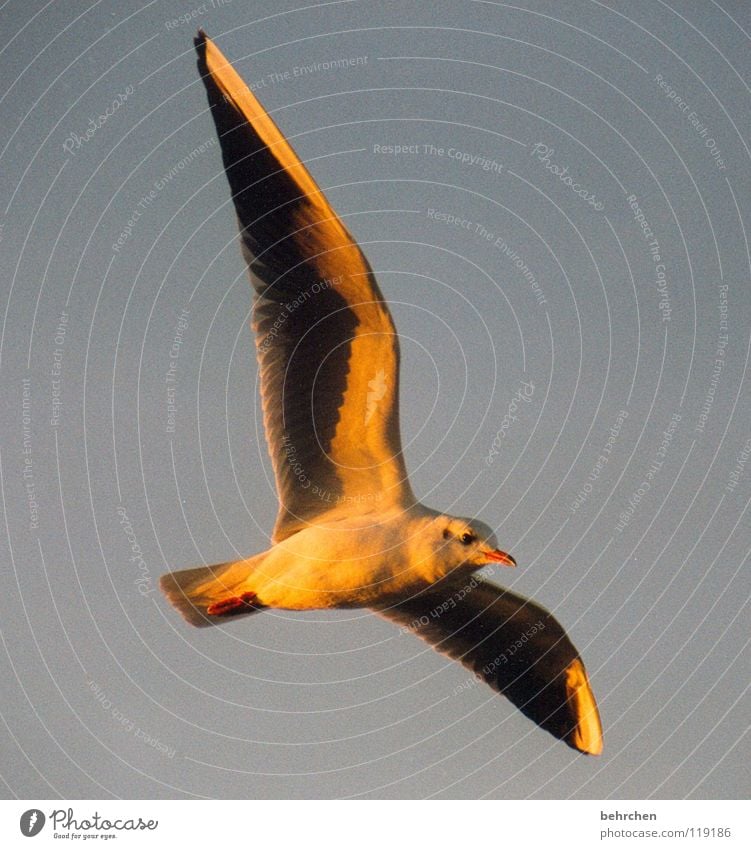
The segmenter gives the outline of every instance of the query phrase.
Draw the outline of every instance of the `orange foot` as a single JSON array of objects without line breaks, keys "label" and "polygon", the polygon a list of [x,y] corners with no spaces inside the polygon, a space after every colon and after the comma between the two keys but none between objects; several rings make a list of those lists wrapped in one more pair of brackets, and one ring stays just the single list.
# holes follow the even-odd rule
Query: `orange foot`
[{"label": "orange foot", "polygon": [[213,603],[207,607],[207,615],[226,616],[249,612],[248,608],[253,609],[257,609],[255,604],[256,594],[252,592],[246,592],[239,596],[232,597]]}]

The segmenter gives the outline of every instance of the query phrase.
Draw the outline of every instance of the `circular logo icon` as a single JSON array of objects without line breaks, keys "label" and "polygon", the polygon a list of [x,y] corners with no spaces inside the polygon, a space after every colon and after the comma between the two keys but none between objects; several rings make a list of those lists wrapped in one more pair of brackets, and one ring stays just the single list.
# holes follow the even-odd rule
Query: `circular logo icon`
[{"label": "circular logo icon", "polygon": [[20,830],[25,836],[32,837],[36,836],[42,829],[45,823],[45,815],[40,809],[30,809],[23,813],[20,819]]}]

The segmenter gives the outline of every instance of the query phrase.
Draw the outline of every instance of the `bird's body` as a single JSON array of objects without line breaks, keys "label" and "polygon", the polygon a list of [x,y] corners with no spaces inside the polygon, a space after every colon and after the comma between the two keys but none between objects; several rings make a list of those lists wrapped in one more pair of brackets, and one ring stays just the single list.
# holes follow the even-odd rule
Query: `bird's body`
[{"label": "bird's body", "polygon": [[200,69],[217,129],[255,296],[253,317],[265,426],[281,505],[269,550],[245,559],[163,575],[160,585],[172,604],[195,626],[215,625],[271,608],[299,610],[364,607],[413,631],[441,652],[462,662],[541,726],[580,751],[598,755],[601,749],[601,729],[596,705],[579,655],[554,616],[538,605],[473,575],[486,564],[516,565],[512,557],[499,549],[493,531],[481,521],[448,516],[418,502],[409,486],[399,433],[399,344],[393,320],[364,255],[286,139],[213,42],[200,32],[196,42]]},{"label": "bird's body", "polygon": [[[393,508],[385,512],[371,511],[352,515],[342,512],[285,538],[265,552],[235,563],[205,568],[205,609],[224,598],[253,594],[253,606],[300,610],[345,607],[371,607],[414,594],[445,578],[470,573],[489,562],[481,559],[476,563],[457,562],[449,551],[450,543],[443,536],[443,526],[452,521],[467,525],[467,520],[453,520],[419,503],[407,509]],[[216,587],[219,578],[217,597],[206,592]]]},{"label": "bird's body", "polygon": [[274,546],[263,560],[263,574],[255,588],[260,603],[267,606],[295,609],[343,607],[367,607],[386,597],[395,597],[428,585],[446,574],[443,562],[429,544],[423,529],[436,518],[434,512],[419,505],[407,512],[395,509],[387,513],[340,518],[323,527],[316,526],[303,530]]}]

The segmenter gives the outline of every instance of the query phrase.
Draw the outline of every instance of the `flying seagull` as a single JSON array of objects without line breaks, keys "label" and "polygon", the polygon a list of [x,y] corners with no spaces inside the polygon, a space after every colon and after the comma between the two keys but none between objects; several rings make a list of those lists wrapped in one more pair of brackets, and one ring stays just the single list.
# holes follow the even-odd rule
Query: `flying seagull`
[{"label": "flying seagull", "polygon": [[483,522],[447,515],[420,504],[410,489],[399,434],[399,342],[394,323],[365,256],[285,137],[214,43],[200,30],[195,43],[238,219],[243,250],[255,294],[253,318],[265,428],[280,504],[269,550],[242,560],[169,573],[161,578],[161,590],[190,624],[207,627],[272,608],[295,610],[364,607],[418,635],[438,651],[458,661],[507,698],[537,724],[582,753],[600,754],[603,737],[597,707],[582,660],[560,624],[542,607],[472,573],[490,563],[515,566],[513,557],[499,549],[493,530]]}]

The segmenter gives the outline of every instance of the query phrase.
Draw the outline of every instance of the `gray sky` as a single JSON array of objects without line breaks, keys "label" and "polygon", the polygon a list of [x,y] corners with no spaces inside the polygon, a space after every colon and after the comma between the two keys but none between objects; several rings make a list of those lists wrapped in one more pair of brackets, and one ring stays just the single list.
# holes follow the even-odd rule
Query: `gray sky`
[{"label": "gray sky", "polygon": [[[748,393],[751,163],[748,37],[751,13],[745,3],[628,4],[524,2],[274,4],[199,2],[12,4],[4,6],[0,240],[2,534],[0,769],[6,797],[255,797],[732,798],[748,796],[747,700],[751,437]],[[154,590],[161,572],[242,557],[266,548],[277,505],[261,427],[249,319],[250,297],[221,159],[191,46],[196,26],[205,26],[276,119],[371,259],[402,338],[402,431],[414,489],[431,506],[488,521],[521,567],[494,577],[553,609],[582,653],[600,704],[606,751],[599,760],[576,755],[495,695],[417,640],[366,612],[272,613],[206,631],[188,628]],[[532,397],[502,426],[522,380],[533,385]]]}]

